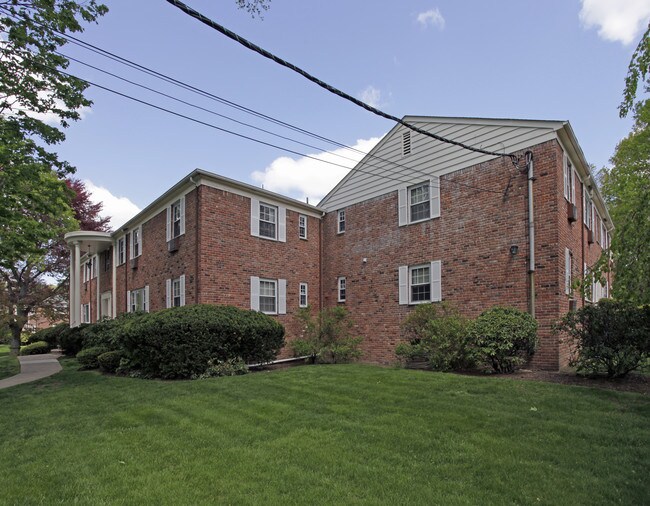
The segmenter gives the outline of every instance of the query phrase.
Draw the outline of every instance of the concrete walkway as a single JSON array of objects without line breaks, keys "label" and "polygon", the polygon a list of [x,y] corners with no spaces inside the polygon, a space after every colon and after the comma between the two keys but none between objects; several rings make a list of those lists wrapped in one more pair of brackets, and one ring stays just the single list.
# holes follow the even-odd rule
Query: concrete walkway
[{"label": "concrete walkway", "polygon": [[20,373],[14,376],[0,380],[0,389],[7,388],[21,384],[35,381],[52,375],[62,370],[62,368],[58,361],[58,359],[62,354],[55,352],[49,354],[25,356],[19,356],[20,368]]}]

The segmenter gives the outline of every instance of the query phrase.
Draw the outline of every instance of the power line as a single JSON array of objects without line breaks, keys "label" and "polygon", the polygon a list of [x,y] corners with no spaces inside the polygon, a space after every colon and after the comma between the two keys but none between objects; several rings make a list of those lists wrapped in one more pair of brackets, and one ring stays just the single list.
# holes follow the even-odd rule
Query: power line
[{"label": "power line", "polygon": [[409,123],[400,118],[384,112],[332,86],[293,64],[256,45],[207,17],[178,0],[165,0],[169,3],[213,29],[253,51],[301,75],[307,79],[330,92],[363,108],[374,114],[398,123],[414,131],[442,142],[454,145],[465,149],[483,154],[501,157],[508,156],[516,167],[519,160],[517,156],[494,152],[475,147],[434,134]]},{"label": "power line", "polygon": [[[277,119],[223,98],[173,78],[103,49],[65,33],[56,32],[71,42],[83,48],[154,77],[242,111],[312,137],[326,141],[341,147],[369,157],[374,158],[416,174],[421,174],[428,178],[432,177],[429,173],[365,152]],[[292,139],[223,115],[150,88],[76,59],[57,53],[63,56],[127,82],[193,107],[203,110],[238,123],[293,142],[317,149],[321,148]],[[385,168],[381,173],[365,171],[355,168],[353,169],[357,172],[402,182],[411,183],[402,179],[397,179],[384,174],[391,169]],[[501,194],[502,192],[484,188],[448,179],[450,183],[484,192]],[[328,153],[357,163],[356,160],[332,152]],[[366,161],[365,165],[378,169],[379,167]],[[273,145],[272,146],[293,153],[297,152]],[[319,159],[298,153],[302,156],[319,160]],[[349,167],[338,164],[333,164],[349,169]],[[118,92],[105,88],[109,91]],[[98,87],[102,86],[92,83]],[[173,115],[177,113],[170,111]]]},{"label": "power line", "polygon": [[[308,147],[326,152],[324,148],[305,143],[250,124],[181,99],[134,81],[128,79],[116,74],[60,52],[56,53],[70,60],[101,72],[128,83],[159,95],[189,106],[229,120],[241,125],[263,132],[276,137]],[[421,174],[429,178],[430,174],[413,168],[404,166],[393,161],[389,160],[358,150],[354,148],[349,148],[371,158],[375,158],[416,173]],[[484,191],[496,193],[501,193],[500,191],[485,189],[457,181],[449,180],[454,184],[467,187],[480,191]],[[356,164],[361,163],[356,160],[330,151],[331,155],[351,161]],[[364,164],[377,169],[382,169],[378,166],[367,162]],[[382,173],[373,172],[372,174],[379,177],[385,177]],[[383,173],[389,170],[384,168]],[[370,174],[370,172],[360,172]]]}]

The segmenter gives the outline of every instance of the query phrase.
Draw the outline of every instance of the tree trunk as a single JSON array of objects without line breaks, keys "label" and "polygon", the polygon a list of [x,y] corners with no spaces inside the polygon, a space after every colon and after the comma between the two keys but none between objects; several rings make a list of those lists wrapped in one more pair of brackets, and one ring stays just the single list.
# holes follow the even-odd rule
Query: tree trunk
[{"label": "tree trunk", "polygon": [[16,325],[17,326],[11,325],[11,332],[10,353],[11,355],[18,356],[20,353],[21,338],[22,328]]}]

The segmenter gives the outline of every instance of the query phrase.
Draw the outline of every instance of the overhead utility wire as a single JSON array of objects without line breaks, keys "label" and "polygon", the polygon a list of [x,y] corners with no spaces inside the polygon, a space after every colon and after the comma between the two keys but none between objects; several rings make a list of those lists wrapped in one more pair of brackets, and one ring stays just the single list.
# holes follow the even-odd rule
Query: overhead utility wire
[{"label": "overhead utility wire", "polygon": [[[47,66],[42,66],[55,71],[67,76],[75,78],[90,85],[128,99],[153,108],[217,130],[225,133],[270,147],[320,162],[350,170],[348,166],[325,160],[303,153],[242,134],[218,126],[183,114],[151,103],[107,87],[58,69],[54,69]],[[382,177],[402,183],[409,183],[413,181],[387,176]],[[356,169],[360,172],[372,175],[376,175],[375,173]]]},{"label": "overhead utility wire", "polygon": [[[430,178],[431,174],[415,168],[406,166],[370,153],[346,145],[339,142],[290,124],[223,98],[201,89],[195,87],[103,49],[68,34],[56,32],[74,44],[124,65],[187,90],[263,119],[315,138],[324,140],[333,144],[368,157],[376,159],[417,174]],[[62,56],[105,73],[134,85],[162,95],[188,105],[231,120],[238,123],[302,145],[325,151],[323,148],[318,147],[277,134],[198,106],[145,86],[63,54],[57,53]],[[450,183],[483,192],[500,194],[503,192],[475,186],[454,180],[448,180]],[[392,178],[384,174],[390,169],[386,168],[380,172],[372,172],[354,169],[361,173],[408,183],[413,182]],[[334,156],[360,163],[355,160],[336,153],[329,152]],[[366,161],[364,164],[377,169],[381,168]],[[0,10],[4,10],[1,6]],[[15,19],[13,15],[9,15]]]},{"label": "overhead utility wire", "polygon": [[[128,83],[159,95],[189,106],[220,117],[227,119],[236,123],[268,134],[282,139],[315,149],[325,151],[322,147],[316,146],[293,139],[239,120],[181,99],[134,81],[128,79],[121,76],[78,59],[57,51],[56,53],[70,60],[88,67]],[[490,190],[476,187],[459,182],[451,181],[455,183],[482,191],[486,191],[496,193],[501,193],[494,190]],[[357,164],[358,160],[336,153],[330,152],[331,155],[351,161]],[[429,174],[406,167],[401,167],[418,172],[430,178]],[[366,162],[367,165],[376,169],[380,169],[380,166]],[[373,172],[372,175],[384,176]],[[361,154],[368,154],[360,151]]]},{"label": "overhead utility wire", "polygon": [[213,29],[253,51],[301,75],[307,79],[330,92],[363,108],[374,114],[388,119],[404,126],[409,129],[442,142],[450,144],[472,151],[483,154],[501,157],[509,157],[514,165],[518,168],[518,156],[511,154],[505,154],[482,149],[443,137],[418,127],[395,116],[382,111],[328,84],[293,64],[256,45],[207,17],[178,0],[165,0],[169,3]]},{"label": "overhead utility wire", "polygon": [[[380,160],[411,172],[421,174],[430,179],[430,174],[412,167],[408,167],[398,163],[358,149],[309,131],[247,107],[188,84],[154,70],[70,35],[57,31],[60,35],[78,46],[129,67],[210,99],[268,121],[304,134],[330,143],[366,156]],[[501,194],[501,192],[472,185],[448,179],[450,183],[484,192]],[[386,168],[380,173],[371,174],[381,178],[390,169]],[[295,140],[289,139],[293,142],[313,147]],[[332,153],[330,154],[351,160],[350,158]],[[379,168],[375,165],[365,162],[369,166]],[[368,174],[372,173],[358,170],[358,172]],[[15,18],[15,16],[7,11],[9,16]],[[0,10],[6,10],[1,5]],[[281,139],[285,137],[278,135]]]}]

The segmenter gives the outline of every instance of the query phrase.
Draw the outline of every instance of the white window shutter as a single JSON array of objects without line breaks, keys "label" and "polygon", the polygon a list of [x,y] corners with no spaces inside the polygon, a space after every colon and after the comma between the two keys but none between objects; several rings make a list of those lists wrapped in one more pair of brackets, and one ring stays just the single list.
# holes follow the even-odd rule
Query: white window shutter
[{"label": "white window shutter", "polygon": [[259,277],[251,276],[251,285],[250,289],[251,293],[251,310],[259,311],[259,298],[260,290],[259,285],[260,287]]},{"label": "white window shutter", "polygon": [[572,199],[572,203],[575,204],[575,172],[573,169],[571,172],[571,189]]},{"label": "white window shutter", "polygon": [[570,294],[571,286],[570,280],[571,276],[571,265],[570,250],[567,248],[565,248],[565,294]]},{"label": "white window shutter", "polygon": [[259,200],[251,198],[251,236],[259,236]]},{"label": "white window shutter", "polygon": [[430,181],[430,196],[431,218],[435,218],[440,216],[440,179],[438,176],[434,176]]},{"label": "white window shutter", "polygon": [[432,261],[430,270],[431,278],[431,302],[437,302],[442,300],[441,282],[441,261]]},{"label": "white window shutter", "polygon": [[134,258],[134,252],[133,243],[134,245],[133,237],[132,233],[127,234],[127,235],[129,243],[129,258],[132,259]]},{"label": "white window shutter", "polygon": [[144,306],[145,312],[149,312],[150,311],[149,300],[149,286],[147,285],[145,286],[144,295]]},{"label": "white window shutter", "polygon": [[281,242],[286,242],[286,207],[278,207],[278,240]]},{"label": "white window shutter", "polygon": [[398,206],[399,222],[399,226],[405,226],[408,222],[408,210],[407,187],[405,186],[398,189]]},{"label": "white window shutter", "polygon": [[131,292],[127,290],[126,294],[127,306],[127,312],[131,313]]},{"label": "white window shutter", "polygon": [[287,311],[286,306],[286,289],[287,283],[286,279],[278,279],[278,314],[286,314]]},{"label": "white window shutter", "polygon": [[408,284],[408,266],[399,266],[399,305],[407,305],[409,301]]},{"label": "white window shutter", "polygon": [[567,192],[569,179],[568,168],[568,162],[567,157],[565,153],[563,153],[563,176],[564,188],[563,190],[565,199],[569,199],[569,196]]},{"label": "white window shutter", "polygon": [[180,235],[183,235],[185,232],[185,196],[182,196],[180,200]]},{"label": "white window shutter", "polygon": [[166,308],[171,308],[173,304],[172,301],[172,280],[167,278],[166,283]]},{"label": "white window shutter", "polygon": [[166,207],[166,240],[167,242],[171,240],[171,223],[172,219],[171,210],[171,206]]},{"label": "white window shutter", "polygon": [[143,251],[143,235],[142,226],[141,224],[138,228],[139,232],[138,236],[139,238],[139,255],[142,255]]},{"label": "white window shutter", "polygon": [[179,279],[180,287],[180,306],[184,306],[185,304],[185,275],[181,275]]}]

